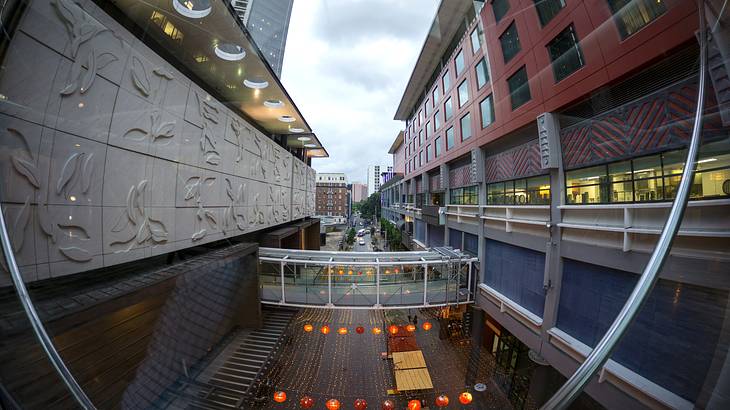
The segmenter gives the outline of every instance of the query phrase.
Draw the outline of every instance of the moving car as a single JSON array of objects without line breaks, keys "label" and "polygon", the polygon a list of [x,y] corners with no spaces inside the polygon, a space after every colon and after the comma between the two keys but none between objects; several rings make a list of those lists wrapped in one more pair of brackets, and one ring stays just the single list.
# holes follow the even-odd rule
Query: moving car
[{"label": "moving car", "polygon": [[365,241],[366,240],[362,239],[358,242],[359,244],[360,245],[365,245]]}]

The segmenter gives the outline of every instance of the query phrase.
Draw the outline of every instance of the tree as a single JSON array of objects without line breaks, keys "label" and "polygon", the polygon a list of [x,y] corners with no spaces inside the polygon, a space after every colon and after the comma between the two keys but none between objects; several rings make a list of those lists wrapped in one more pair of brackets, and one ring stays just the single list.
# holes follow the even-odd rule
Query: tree
[{"label": "tree", "polygon": [[398,251],[401,247],[401,239],[402,241],[401,231],[393,224],[385,218],[381,218],[381,229],[385,231],[387,239],[388,244],[391,251]]},{"label": "tree", "polygon": [[350,228],[347,232],[346,242],[350,245],[354,244],[355,232],[354,228]]},{"label": "tree", "polygon": [[359,207],[361,215],[364,219],[371,220],[375,217],[378,218],[381,212],[380,203],[380,192],[375,192],[366,199],[359,203]]}]

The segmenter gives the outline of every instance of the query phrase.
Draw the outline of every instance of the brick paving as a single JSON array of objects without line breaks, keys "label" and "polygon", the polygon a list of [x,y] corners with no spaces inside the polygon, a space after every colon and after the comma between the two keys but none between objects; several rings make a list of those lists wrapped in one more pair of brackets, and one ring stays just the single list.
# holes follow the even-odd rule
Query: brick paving
[{"label": "brick paving", "polygon": [[[263,381],[271,387],[261,391],[260,408],[281,409],[299,409],[299,399],[306,394],[316,400],[315,409],[323,408],[326,400],[333,398],[340,400],[342,409],[351,409],[356,398],[364,398],[368,403],[368,408],[379,409],[382,401],[389,398],[395,402],[398,409],[404,409],[409,398],[425,399],[433,409],[435,396],[443,393],[448,395],[451,401],[449,408],[490,409],[511,409],[509,402],[491,379],[494,369],[494,358],[483,349],[478,364],[477,381],[487,384],[487,391],[482,393],[473,392],[475,401],[469,406],[458,405],[457,395],[464,390],[465,378],[471,345],[468,339],[457,341],[439,339],[439,325],[437,320],[429,319],[434,328],[427,332],[419,328],[416,337],[425,358],[434,387],[432,391],[411,395],[402,394],[388,397],[387,390],[395,388],[391,360],[383,360],[380,353],[386,351],[385,328],[388,324],[383,311],[304,309],[295,316],[287,331],[287,341],[278,359],[263,377]],[[289,398],[285,403],[275,403],[271,398],[275,390],[284,390]],[[384,329],[382,335],[373,335],[370,331],[374,325]],[[313,332],[307,333],[302,329],[305,323],[310,323],[315,327]],[[324,336],[318,329],[325,324],[330,327],[330,333]],[[348,335],[336,334],[339,327],[348,327]],[[420,325],[426,320],[427,312],[423,311],[419,313]],[[362,325],[366,330],[364,334],[357,334],[354,329]],[[394,312],[390,311],[387,316],[392,317]]]}]

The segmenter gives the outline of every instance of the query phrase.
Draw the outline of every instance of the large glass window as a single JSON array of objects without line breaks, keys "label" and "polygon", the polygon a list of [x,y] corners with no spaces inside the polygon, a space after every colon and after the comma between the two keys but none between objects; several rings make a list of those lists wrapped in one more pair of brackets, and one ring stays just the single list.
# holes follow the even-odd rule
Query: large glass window
[{"label": "large glass window", "polygon": [[608,0],[609,5],[622,38],[628,37],[641,29],[659,16],[666,12],[666,7],[663,1],[651,0]]},{"label": "large glass window", "polygon": [[438,85],[437,84],[432,93],[432,95],[433,107],[436,108],[438,102],[440,97],[440,94]]},{"label": "large glass window", "polygon": [[508,0],[494,0],[492,3],[492,8],[496,22],[499,22],[507,13],[509,9],[510,5]]},{"label": "large glass window", "polygon": [[419,153],[418,162],[418,166],[421,167],[424,165],[424,152],[422,149]]},{"label": "large glass window", "polygon": [[425,128],[425,135],[426,141],[430,136],[430,122],[427,122]]},{"label": "large glass window", "polygon": [[507,80],[509,88],[511,100],[511,105],[513,110],[523,105],[531,99],[528,78],[525,65],[518,70]]},{"label": "large glass window", "polygon": [[454,140],[454,132],[453,127],[449,127],[446,132],[446,136],[447,150],[452,149],[454,146],[455,141]]},{"label": "large glass window", "polygon": [[456,74],[457,77],[463,72],[465,65],[463,49],[458,52],[458,53],[455,58],[455,62]]},{"label": "large glass window", "polygon": [[469,99],[468,82],[469,81],[465,80],[458,86],[458,92],[459,108],[461,108],[467,103]]},{"label": "large glass window", "polygon": [[423,129],[419,131],[419,136],[418,143],[420,147],[423,144],[424,140],[424,133]]},{"label": "large glass window", "polygon": [[535,5],[540,21],[543,26],[547,25],[560,11],[560,10],[566,6],[565,0],[534,0]]},{"label": "large glass window", "polygon": [[521,49],[521,47],[517,30],[516,23],[513,21],[510,25],[502,34],[499,38],[501,45],[505,64],[509,62]]},{"label": "large glass window", "polygon": [[437,137],[434,142],[435,150],[435,157],[437,157],[441,155],[441,150],[442,150],[441,146],[441,142],[442,138],[441,137]]},{"label": "large glass window", "polygon": [[470,36],[472,49],[474,54],[476,54],[479,50],[481,46],[481,39],[479,30],[478,25],[472,32]]},{"label": "large glass window", "polygon": [[447,69],[446,71],[442,77],[442,81],[443,85],[444,95],[446,95],[446,94],[450,88],[451,84],[450,83],[451,79],[450,77],[450,73]]},{"label": "large glass window", "polygon": [[441,126],[440,111],[436,111],[434,114],[434,132],[440,128]]},{"label": "large glass window", "polygon": [[576,34],[572,25],[570,25],[553,39],[547,46],[548,52],[552,62],[552,67],[556,83],[565,78],[583,66],[584,62],[582,54]]},{"label": "large glass window", "polygon": [[[583,204],[591,203],[668,201],[674,198],[680,182],[687,150],[677,150],[609,164],[566,172],[566,203]],[[704,144],[701,149],[691,189],[690,197],[696,199],[717,198],[730,196],[730,137],[722,140]]]},{"label": "large glass window", "polygon": [[470,113],[467,113],[466,115],[462,117],[460,121],[461,127],[461,140],[464,141],[468,139],[472,136],[471,125]]},{"label": "large glass window", "polygon": [[494,116],[495,118],[493,100],[491,93],[490,95],[480,102],[481,122],[481,127],[485,128],[494,122]]},{"label": "large glass window", "polygon": [[451,98],[448,98],[445,102],[444,107],[445,117],[445,121],[447,121],[452,118],[453,114],[453,107]]},{"label": "large glass window", "polygon": [[430,116],[429,115],[430,101],[428,100],[427,99],[424,105],[425,114],[425,118],[426,117]]},{"label": "large glass window", "polygon": [[428,146],[427,144],[426,157],[426,161],[427,163],[431,161],[433,157],[433,153],[432,146],[430,143]]},{"label": "large glass window", "polygon": [[489,82],[489,76],[486,61],[483,57],[475,67],[477,81],[477,85],[478,89],[480,89]]},{"label": "large glass window", "polygon": [[543,205],[550,204],[550,179],[548,175],[534,177],[489,184],[487,186],[487,204],[492,205]]},{"label": "large glass window", "polygon": [[449,203],[455,205],[478,205],[478,186],[468,186],[470,187],[454,188],[450,189],[450,199]]}]

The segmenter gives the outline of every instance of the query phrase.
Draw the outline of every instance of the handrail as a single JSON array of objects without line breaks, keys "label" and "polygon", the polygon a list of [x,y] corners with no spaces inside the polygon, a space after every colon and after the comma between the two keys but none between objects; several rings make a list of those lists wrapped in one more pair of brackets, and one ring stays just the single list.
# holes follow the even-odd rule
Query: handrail
[{"label": "handrail", "polygon": [[0,210],[0,239],[6,263],[19,298],[32,327],[35,335],[58,374],[65,384],[71,394],[82,408],[87,409],[95,409],[95,407],[75,379],[60,356],[39,317],[28,292],[18,267],[12,248],[7,230],[5,219],[2,210]]},{"label": "handrail", "polygon": [[707,32],[706,32],[703,0],[698,0],[699,18],[700,66],[697,105],[691,139],[679,188],[661,235],[648,263],[626,303],[610,327],[591,353],[564,385],[542,406],[540,410],[566,409],[575,400],[598,370],[606,363],[622,337],[640,310],[658,279],[658,275],[665,262],[674,239],[679,229],[688,200],[690,187],[693,179],[695,164],[699,147],[704,107],[707,55]]}]

